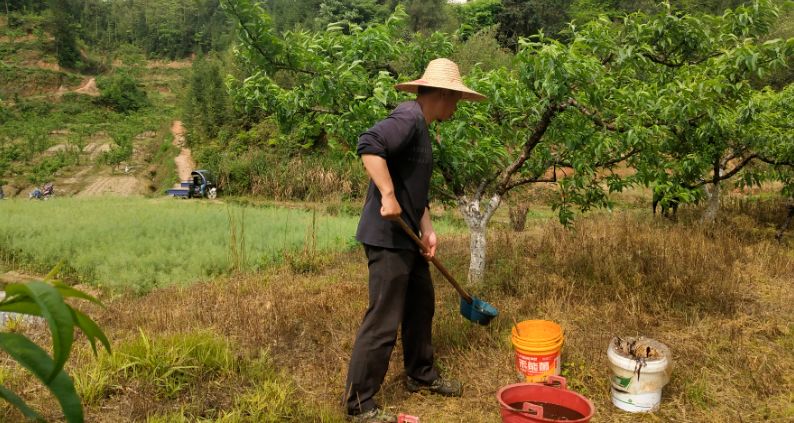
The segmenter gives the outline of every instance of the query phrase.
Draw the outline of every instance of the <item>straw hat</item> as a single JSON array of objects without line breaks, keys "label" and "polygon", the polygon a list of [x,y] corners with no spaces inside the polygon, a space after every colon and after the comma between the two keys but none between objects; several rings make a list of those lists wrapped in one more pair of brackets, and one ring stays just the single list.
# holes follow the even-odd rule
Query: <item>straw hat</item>
[{"label": "straw hat", "polygon": [[416,80],[395,85],[396,89],[407,92],[417,93],[419,86],[440,88],[462,92],[462,100],[481,101],[487,99],[487,97],[465,86],[462,82],[458,66],[451,60],[444,58],[439,58],[429,62],[425,71],[421,78]]}]

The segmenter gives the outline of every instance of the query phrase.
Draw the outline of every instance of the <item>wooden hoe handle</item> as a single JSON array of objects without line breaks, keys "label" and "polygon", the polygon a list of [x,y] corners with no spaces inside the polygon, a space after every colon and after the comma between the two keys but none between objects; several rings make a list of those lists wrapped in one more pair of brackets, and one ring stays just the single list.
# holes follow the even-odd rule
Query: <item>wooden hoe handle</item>
[{"label": "wooden hoe handle", "polygon": [[[463,299],[470,305],[473,301],[472,297],[459,285],[455,279],[443,265],[434,257],[430,259],[430,260],[452,285]],[[423,252],[427,253],[427,252],[423,243],[410,227],[405,222],[401,216],[397,220],[402,228],[420,248]]]}]

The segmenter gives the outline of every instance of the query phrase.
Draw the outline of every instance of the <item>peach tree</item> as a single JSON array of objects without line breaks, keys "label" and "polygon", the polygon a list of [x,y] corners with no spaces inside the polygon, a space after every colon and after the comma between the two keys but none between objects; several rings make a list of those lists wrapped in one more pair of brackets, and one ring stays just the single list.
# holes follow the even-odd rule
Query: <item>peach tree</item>
[{"label": "peach tree", "polygon": [[[760,157],[768,143],[754,135],[767,112],[749,113],[741,111],[756,92],[749,80],[770,68],[784,65],[792,52],[792,40],[758,41],[775,15],[772,4],[759,2],[717,16],[689,16],[672,10],[656,15],[632,14],[615,21],[603,17],[579,27],[569,26],[566,43],[539,35],[521,40],[513,66],[487,71],[476,68],[465,78],[468,85],[490,97],[486,103],[461,103],[453,120],[434,129],[440,134],[433,153],[436,162],[433,189],[436,198],[457,205],[470,230],[470,281],[477,284],[484,280],[486,257],[486,229],[508,192],[529,184],[554,183],[557,189],[553,205],[563,223],[570,223],[576,214],[597,207],[610,207],[609,194],[633,184],[665,183],[693,191],[717,161],[740,165],[751,156]],[[267,15],[250,0],[225,0],[224,7],[237,19],[241,43],[237,58],[251,72],[248,78],[228,81],[240,105],[262,109],[276,119],[281,130],[281,142],[295,142],[307,147],[323,141],[352,157],[358,134],[386,115],[404,96],[393,89],[394,82],[417,78],[430,59],[452,54],[451,37],[438,33],[427,36],[407,34],[401,8],[384,23],[363,28],[352,26],[345,32],[332,25],[322,33],[296,32],[277,36]],[[717,173],[723,178],[735,176],[740,170]],[[616,167],[629,168],[631,172],[615,172]]]}]

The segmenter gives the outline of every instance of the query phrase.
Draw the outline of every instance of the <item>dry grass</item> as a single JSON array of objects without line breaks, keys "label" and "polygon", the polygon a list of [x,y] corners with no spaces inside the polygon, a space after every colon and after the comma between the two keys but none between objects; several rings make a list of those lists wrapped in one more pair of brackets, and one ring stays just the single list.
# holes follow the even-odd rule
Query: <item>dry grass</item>
[{"label": "dry grass", "polygon": [[[401,348],[399,341],[379,401],[390,409],[420,416],[424,422],[499,422],[495,393],[499,387],[516,381],[509,332],[513,321],[542,317],[559,322],[565,330],[564,367],[571,388],[589,397],[596,404],[596,422],[660,421],[703,422],[794,421],[794,250],[776,243],[767,231],[774,221],[775,207],[742,208],[731,203],[722,228],[700,228],[684,209],[678,224],[633,212],[593,215],[578,221],[572,231],[538,220],[524,233],[492,232],[487,287],[473,291],[499,308],[502,315],[487,327],[474,326],[458,315],[456,293],[436,273],[437,301],[434,337],[438,364],[444,374],[464,381],[464,397],[453,399],[407,394],[402,388]],[[303,404],[318,404],[332,412],[301,419],[285,417],[281,421],[341,421],[341,395],[352,342],[366,306],[366,265],[361,250],[340,254],[314,272],[297,273],[288,266],[258,274],[240,275],[186,288],[161,289],[142,297],[125,296],[109,300],[108,311],[92,310],[117,346],[140,337],[139,329],[151,336],[209,331],[230,342],[240,369],[266,354],[284,382]],[[240,413],[261,386],[261,379],[244,370],[225,373],[184,395],[168,399],[132,382],[115,387],[114,393],[88,407],[88,421],[120,421],[147,416],[185,414],[192,418],[236,415],[239,421],[257,421]],[[673,379],[664,390],[661,411],[640,417],[618,411],[610,403],[606,346],[613,335],[644,335],[665,342],[673,352]],[[467,239],[460,236],[443,240],[440,256],[456,276],[465,280]],[[73,367],[82,369],[94,360],[81,353]]]}]

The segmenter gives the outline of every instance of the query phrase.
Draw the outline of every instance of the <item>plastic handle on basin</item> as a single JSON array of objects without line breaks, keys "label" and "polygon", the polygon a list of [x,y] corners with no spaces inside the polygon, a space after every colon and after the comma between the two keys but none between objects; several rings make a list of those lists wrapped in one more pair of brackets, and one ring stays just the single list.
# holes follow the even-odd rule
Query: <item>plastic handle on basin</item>
[{"label": "plastic handle on basin", "polygon": [[557,381],[559,384],[559,389],[566,390],[567,390],[567,381],[565,377],[555,375],[551,375],[547,377],[546,382],[547,385],[551,385],[553,386]]},{"label": "plastic handle on basin", "polygon": [[[445,267],[434,257],[430,260],[453,286],[462,298],[469,304],[473,304],[473,299],[457,282]],[[425,253],[425,246],[419,238],[400,216],[397,221],[402,228],[420,248]]]},{"label": "plastic handle on basin", "polygon": [[532,414],[536,415],[537,417],[541,419],[543,418],[544,410],[542,406],[534,404],[530,402],[524,402],[522,406],[522,411]]}]

